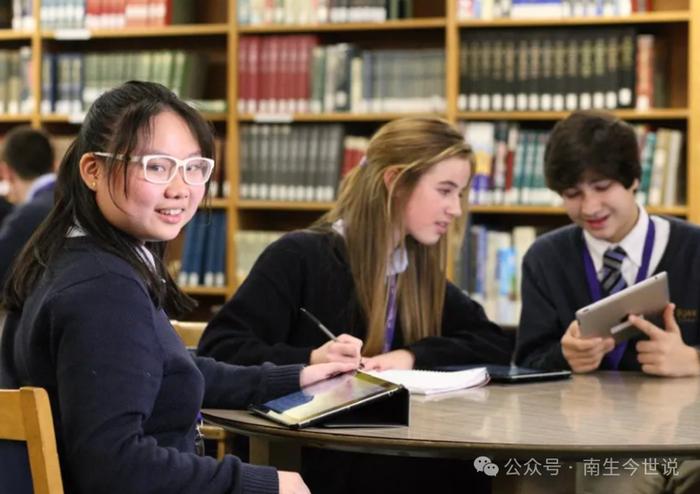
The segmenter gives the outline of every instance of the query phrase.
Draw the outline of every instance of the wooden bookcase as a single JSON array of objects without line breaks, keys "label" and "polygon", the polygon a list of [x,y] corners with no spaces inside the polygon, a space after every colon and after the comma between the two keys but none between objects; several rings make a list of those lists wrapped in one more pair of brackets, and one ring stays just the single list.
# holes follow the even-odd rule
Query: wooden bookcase
[{"label": "wooden bookcase", "polygon": [[[72,118],[66,115],[42,115],[39,110],[41,95],[41,62],[44,51],[109,49],[114,46],[141,49],[177,46],[213,50],[218,66],[207,87],[208,93],[228,100],[227,113],[205,115],[214,123],[218,133],[226,138],[226,175],[230,184],[231,197],[212,201],[212,206],[227,212],[228,241],[226,270],[227,285],[223,288],[185,287],[188,292],[198,297],[210,297],[219,304],[236,291],[234,232],[240,229],[290,229],[304,226],[330,207],[331,203],[238,200],[238,170],[239,128],[241,124],[260,121],[260,115],[239,114],[237,107],[237,55],[240,36],[306,33],[317,34],[323,42],[358,41],[369,47],[374,41],[389,46],[413,47],[425,40],[433,46],[444,47],[446,58],[445,92],[447,105],[443,116],[453,122],[464,120],[496,120],[553,122],[565,116],[566,112],[458,112],[460,38],[463,32],[496,27],[535,27],[635,25],[663,33],[670,40],[673,53],[670,80],[671,107],[647,111],[623,110],[614,112],[625,120],[655,124],[670,122],[686,130],[687,205],[668,208],[652,208],[652,212],[683,217],[700,224],[700,47],[700,3],[692,0],[654,0],[655,12],[624,17],[593,17],[566,19],[462,21],[457,19],[456,0],[414,0],[414,19],[373,23],[237,26],[236,1],[205,0],[198,3],[198,23],[160,28],[127,28],[116,30],[94,30],[89,32],[89,40],[64,39],[66,34],[38,29],[28,32],[0,30],[0,45],[4,47],[32,46],[32,91],[35,102],[34,111],[27,115],[0,115],[0,132],[22,122],[45,128],[53,133],[75,133],[77,128]],[[473,206],[470,213],[502,223],[524,224],[535,218],[559,218],[563,222],[563,209],[538,206]],[[376,114],[325,113],[288,115],[292,122],[332,123],[340,122],[370,130],[402,114]],[[40,26],[38,15],[41,0],[34,0],[35,25]]]}]

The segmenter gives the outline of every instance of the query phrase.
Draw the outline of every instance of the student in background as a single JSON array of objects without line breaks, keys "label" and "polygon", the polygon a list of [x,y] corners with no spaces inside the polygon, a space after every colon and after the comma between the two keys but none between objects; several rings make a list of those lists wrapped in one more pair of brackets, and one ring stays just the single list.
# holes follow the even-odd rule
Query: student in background
[{"label": "student in background", "polygon": [[[307,230],[289,233],[266,248],[239,289],[207,326],[199,345],[200,353],[231,363],[262,363],[362,362],[366,369],[407,369],[483,363],[509,364],[513,341],[485,316],[483,308],[446,279],[445,270],[448,228],[463,217],[473,166],[473,153],[459,132],[446,121],[436,118],[403,118],[384,125],[370,141],[365,162],[351,171],[342,183],[339,197],[333,209]],[[357,455],[323,452],[304,457],[305,468],[316,469],[309,482],[319,474],[324,480],[310,484],[314,492],[375,492],[417,492],[438,480],[437,493],[453,488],[462,493],[464,475],[450,476],[451,470],[440,470],[445,463],[424,460],[367,458],[365,469],[375,465],[375,474],[364,478]],[[338,335],[334,342],[299,310],[304,307]],[[393,460],[396,469],[384,469]]]},{"label": "student in background", "polygon": [[0,287],[5,282],[12,263],[22,248],[41,222],[46,218],[53,205],[53,191],[56,177],[53,172],[54,154],[48,137],[44,132],[25,126],[12,128],[4,137],[0,157],[0,179],[4,179],[9,185],[8,200],[16,206],[0,224]]},{"label": "student in background", "polygon": [[202,406],[235,408],[274,397],[356,366],[336,363],[305,367],[264,365],[247,368],[228,365],[204,358],[192,358],[169,323],[169,315],[191,308],[194,302],[177,288],[161,261],[165,242],[176,237],[198,208],[213,168],[214,141],[210,126],[198,113],[160,84],[131,82],[105,93],[93,104],[59,169],[55,207],[20,256],[5,290],[5,302],[9,312],[0,348],[0,386],[43,386],[50,396],[66,493],[139,493],[186,492],[209,493],[253,492],[308,493],[299,474],[241,463],[236,457],[227,456],[221,461],[196,455],[197,414]]},{"label": "student in background", "polygon": [[11,212],[13,208],[12,204],[8,201],[4,195],[0,195],[0,224],[1,226],[6,216]]},{"label": "student in background", "polygon": [[[574,224],[543,235],[530,247],[523,260],[521,317],[518,330],[515,361],[519,365],[541,369],[570,369],[579,374],[599,370],[640,370],[650,375],[673,377],[700,375],[700,323],[698,316],[700,301],[700,228],[678,219],[649,215],[635,200],[641,172],[638,143],[633,128],[609,113],[579,110],[554,126],[545,153],[545,175],[549,188],[561,194],[566,212]],[[667,271],[672,302],[663,313],[664,329],[633,316],[631,320],[641,335],[616,346],[612,338],[582,338],[575,317],[577,309],[662,271]],[[687,460],[681,464],[678,476],[666,478],[660,474],[613,477],[584,476],[579,468],[579,492],[697,492],[700,487],[700,462]]]}]

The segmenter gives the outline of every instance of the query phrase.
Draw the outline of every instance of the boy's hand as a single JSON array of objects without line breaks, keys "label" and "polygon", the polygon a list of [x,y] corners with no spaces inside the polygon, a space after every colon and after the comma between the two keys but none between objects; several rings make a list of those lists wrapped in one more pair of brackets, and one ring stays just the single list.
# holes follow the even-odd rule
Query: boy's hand
[{"label": "boy's hand", "polygon": [[579,324],[575,319],[570,325],[561,340],[562,352],[573,372],[580,373],[592,372],[598,368],[604,356],[614,348],[615,344],[613,337],[601,338],[602,337],[587,338],[582,338],[580,332]]},{"label": "boy's hand", "polygon": [[694,376],[700,375],[700,356],[696,349],[685,344],[682,339],[680,329],[674,317],[675,305],[669,303],[664,310],[663,315],[665,331],[646,320],[633,315],[629,317],[630,322],[649,337],[649,340],[637,342],[636,347],[638,354],[637,358],[644,372],[650,374],[671,377]]}]

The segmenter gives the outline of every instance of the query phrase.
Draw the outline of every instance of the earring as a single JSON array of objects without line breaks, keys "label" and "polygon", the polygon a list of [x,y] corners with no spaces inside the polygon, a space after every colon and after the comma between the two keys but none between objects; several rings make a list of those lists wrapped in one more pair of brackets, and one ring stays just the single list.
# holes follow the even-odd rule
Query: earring
[{"label": "earring", "polygon": [[96,189],[96,181],[93,181],[91,184],[91,188],[92,190]]}]

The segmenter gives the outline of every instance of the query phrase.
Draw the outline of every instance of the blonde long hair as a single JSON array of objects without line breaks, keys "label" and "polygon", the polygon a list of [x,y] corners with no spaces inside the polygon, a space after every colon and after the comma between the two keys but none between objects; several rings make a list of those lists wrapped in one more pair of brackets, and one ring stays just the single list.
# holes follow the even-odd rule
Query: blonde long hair
[{"label": "blonde long hair", "polygon": [[[395,232],[399,230],[402,245],[407,251],[409,266],[398,278],[397,299],[398,311],[405,343],[411,343],[425,337],[439,334],[441,324],[445,290],[447,241],[444,235],[436,245],[423,245],[404,234],[403,213],[407,201],[420,178],[434,165],[449,158],[457,157],[469,160],[473,172],[474,164],[473,153],[461,134],[446,120],[429,117],[408,117],[389,122],[380,128],[370,140],[364,164],[353,169],[341,183],[339,197],[333,209],[316,222],[312,228],[326,229],[338,219],[343,219],[348,257],[357,297],[367,323],[367,330],[363,353],[370,356],[381,353],[385,335],[385,320],[388,301],[388,292],[386,280],[387,256],[394,248]],[[395,169],[397,173],[390,186],[386,185],[384,175],[389,169]],[[466,211],[466,192],[463,197],[462,211]],[[463,229],[464,214],[457,229]]]}]

